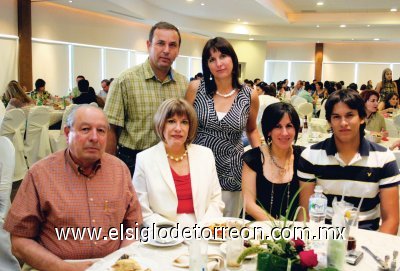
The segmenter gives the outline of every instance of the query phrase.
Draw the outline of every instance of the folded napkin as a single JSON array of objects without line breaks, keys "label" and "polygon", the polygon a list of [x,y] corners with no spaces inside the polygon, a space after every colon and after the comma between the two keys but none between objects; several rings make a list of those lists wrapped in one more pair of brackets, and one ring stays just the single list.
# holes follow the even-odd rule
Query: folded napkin
[{"label": "folded napkin", "polygon": [[[208,254],[208,258],[207,269],[209,271],[216,271],[223,270],[224,266],[224,259],[221,255],[217,254]],[[177,267],[185,268],[189,268],[189,255],[187,254],[183,254],[178,257],[173,261],[173,265]]]}]

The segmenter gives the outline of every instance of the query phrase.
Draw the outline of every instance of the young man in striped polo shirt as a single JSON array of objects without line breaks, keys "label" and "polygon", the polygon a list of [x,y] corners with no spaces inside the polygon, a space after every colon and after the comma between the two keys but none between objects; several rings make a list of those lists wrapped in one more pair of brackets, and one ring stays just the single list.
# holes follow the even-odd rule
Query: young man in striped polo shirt
[{"label": "young man in striped polo shirt", "polygon": [[[334,197],[340,199],[343,192],[345,196],[344,200],[353,204],[357,207],[363,197],[359,218],[359,228],[378,230],[385,233],[397,234],[399,222],[399,194],[398,187],[400,178],[399,171],[394,155],[391,151],[375,143],[370,142],[364,138],[365,120],[366,114],[363,101],[359,94],[352,90],[339,90],[330,95],[326,103],[326,117],[333,131],[333,136],[304,150],[299,161],[298,170],[301,190],[300,199],[300,205],[308,209],[308,202],[316,183],[322,186],[325,194],[328,199],[328,207],[331,207]],[[332,209],[328,208],[328,219],[332,213]],[[379,227],[380,219],[383,220]]]}]

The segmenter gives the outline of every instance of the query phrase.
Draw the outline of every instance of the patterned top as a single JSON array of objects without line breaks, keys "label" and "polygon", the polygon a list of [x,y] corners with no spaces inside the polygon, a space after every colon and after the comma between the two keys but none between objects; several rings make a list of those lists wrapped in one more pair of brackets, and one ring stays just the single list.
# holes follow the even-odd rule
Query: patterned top
[{"label": "patterned top", "polygon": [[35,89],[36,90],[31,91],[30,94],[31,98],[35,101],[37,102],[40,98],[41,99],[43,104],[44,103],[50,102],[51,98],[52,100],[51,94],[47,91],[46,90],[42,93],[39,93],[39,91]]},{"label": "patterned top", "polygon": [[229,112],[219,121],[214,106],[214,98],[206,93],[204,81],[202,80],[196,95],[194,102],[194,107],[197,113],[198,119],[198,128],[197,135],[193,143],[205,146],[211,149],[215,156],[217,172],[222,189],[226,191],[241,191],[241,180],[243,145],[241,139],[244,130],[250,113],[251,89],[246,86],[242,86],[235,99]]},{"label": "patterned top", "polygon": [[391,93],[397,93],[397,89],[394,83],[395,82],[390,81],[383,84],[379,94],[380,94],[380,101],[385,101],[388,94],[389,95]]},{"label": "patterned top", "polygon": [[[103,257],[120,248],[121,240],[102,239],[112,226],[120,230],[120,222],[126,230],[128,227],[137,228],[136,221],[140,226],[142,222],[142,216],[140,206],[135,192],[132,185],[129,170],[123,162],[115,157],[105,153],[100,161],[94,174],[87,176],[80,173],[80,168],[73,161],[67,150],[57,152],[34,164],[27,173],[12,204],[4,225],[4,229],[17,236],[34,239],[45,248],[62,259],[83,259]],[[67,230],[67,228],[82,229],[87,227],[101,229],[99,233],[99,240],[90,240],[88,234],[84,234],[83,240],[74,241],[70,231],[66,239],[58,240],[55,228]]]},{"label": "patterned top", "polygon": [[[257,205],[269,212],[275,219],[286,215],[286,211],[292,200],[294,199],[294,204],[290,211],[289,220],[294,220],[294,215],[296,210],[299,205],[299,196],[294,197],[299,189],[299,183],[297,175],[297,167],[301,152],[304,150],[305,147],[293,145],[293,152],[294,157],[293,164],[293,175],[292,180],[288,183],[273,183],[264,176],[263,169],[262,153],[259,147],[251,149],[244,154],[243,157],[244,162],[256,173],[256,193]],[[247,219],[253,220],[255,219],[248,215]],[[271,196],[272,200],[272,207],[271,204]]]},{"label": "patterned top", "polygon": [[157,79],[151,67],[148,59],[143,64],[136,66],[125,71],[116,79],[112,83],[108,94],[104,111],[110,123],[123,128],[118,140],[119,144],[131,149],[138,150],[146,149],[156,144],[159,140],[153,130],[153,121],[154,115],[161,103],[167,99],[184,97],[188,85],[187,78],[171,69],[169,75],[163,82]]},{"label": "patterned top", "polygon": [[362,198],[364,198],[360,209],[359,220],[359,227],[365,229],[376,230],[379,228],[380,212],[380,189],[389,187],[398,186],[400,178],[399,171],[394,154],[389,150],[375,143],[370,142],[363,137],[361,140],[358,152],[349,164],[345,164],[338,154],[335,143],[334,136],[323,141],[308,147],[303,151],[299,160],[298,169],[297,173],[300,181],[312,181],[323,187],[323,191],[328,199],[328,208],[327,219],[331,218],[333,212],[332,207],[332,202],[335,197],[340,198],[345,193],[344,200],[351,203],[357,208]]}]

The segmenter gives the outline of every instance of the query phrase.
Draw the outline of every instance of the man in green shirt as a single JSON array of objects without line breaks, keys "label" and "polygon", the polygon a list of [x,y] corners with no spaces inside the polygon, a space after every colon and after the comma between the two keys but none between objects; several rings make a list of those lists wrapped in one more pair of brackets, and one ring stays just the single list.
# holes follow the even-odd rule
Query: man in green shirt
[{"label": "man in green shirt", "polygon": [[107,152],[115,154],[128,165],[131,173],[133,175],[136,158],[137,153],[154,145],[159,141],[153,129],[153,117],[160,104],[165,100],[169,98],[184,97],[188,84],[187,79],[182,75],[173,70],[171,66],[178,55],[181,43],[181,38],[179,30],[173,25],[166,22],[159,22],[151,28],[147,45],[149,57],[144,63],[128,69],[121,74],[112,84],[109,92],[104,110],[111,125],[111,129],[107,145]]}]

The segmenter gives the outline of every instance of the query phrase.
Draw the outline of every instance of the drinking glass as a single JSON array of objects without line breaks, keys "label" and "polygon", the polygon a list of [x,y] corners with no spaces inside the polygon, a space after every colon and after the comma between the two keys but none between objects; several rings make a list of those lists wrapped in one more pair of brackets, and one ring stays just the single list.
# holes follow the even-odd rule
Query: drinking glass
[{"label": "drinking glass", "polygon": [[233,239],[228,239],[226,243],[226,268],[229,270],[240,270],[242,266],[242,262],[238,263],[237,260],[244,249],[243,242],[244,241],[240,238],[237,238]]}]

